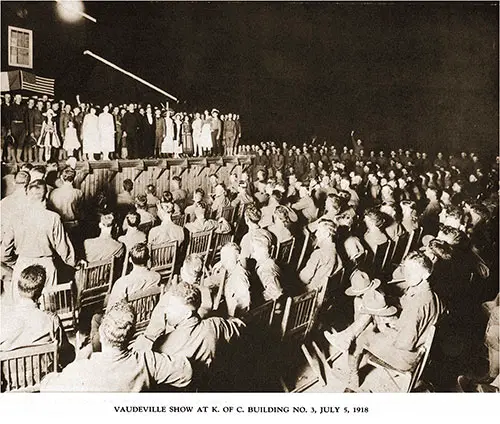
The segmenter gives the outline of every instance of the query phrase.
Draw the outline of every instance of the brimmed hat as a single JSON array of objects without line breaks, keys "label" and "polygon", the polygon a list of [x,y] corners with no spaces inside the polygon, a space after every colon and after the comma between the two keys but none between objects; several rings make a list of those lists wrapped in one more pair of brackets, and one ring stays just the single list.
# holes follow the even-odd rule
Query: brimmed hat
[{"label": "brimmed hat", "polygon": [[350,277],[351,286],[345,290],[345,294],[349,296],[358,296],[365,293],[370,290],[380,287],[381,281],[377,279],[371,280],[370,279],[367,273],[359,270],[355,270]]},{"label": "brimmed hat", "polygon": [[220,114],[218,113],[220,113],[219,110],[214,108],[214,109],[211,110],[211,114],[216,113]]},{"label": "brimmed hat", "polygon": [[361,313],[379,316],[391,316],[397,314],[397,308],[393,306],[388,306],[385,299],[384,295],[376,290],[373,290],[365,296],[363,298],[362,304],[360,308],[360,313]]}]

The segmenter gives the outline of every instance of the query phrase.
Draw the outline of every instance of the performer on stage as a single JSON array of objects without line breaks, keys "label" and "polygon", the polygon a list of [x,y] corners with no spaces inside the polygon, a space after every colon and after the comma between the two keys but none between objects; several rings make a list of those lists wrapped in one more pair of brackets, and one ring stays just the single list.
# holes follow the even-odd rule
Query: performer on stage
[{"label": "performer on stage", "polygon": [[166,157],[170,156],[174,154],[174,123],[171,117],[171,111],[167,109],[165,119],[165,136],[161,148],[162,157]]},{"label": "performer on stage", "polygon": [[56,123],[53,120],[55,113],[52,109],[48,109],[45,114],[46,118],[42,125],[40,137],[37,144],[40,147],[44,148],[44,157],[45,161],[49,161],[51,157],[52,147],[56,149],[61,147],[60,139],[57,133]]},{"label": "performer on stage", "polygon": [[212,142],[211,127],[211,118],[208,111],[209,110],[205,110],[204,117],[202,125],[202,129],[200,141],[200,154],[204,156],[210,155],[213,146]]},{"label": "performer on stage", "polygon": [[213,149],[212,154],[216,156],[222,154],[221,147],[222,123],[218,116],[220,111],[216,109],[212,109],[211,113],[212,117],[210,122],[211,126],[211,133],[212,143]]},{"label": "performer on stage", "polygon": [[164,118],[161,115],[161,109],[155,109],[155,138],[154,153],[154,157],[158,158],[161,154],[161,146],[165,136],[166,130],[166,126]]},{"label": "performer on stage", "polygon": [[196,112],[195,117],[195,118],[192,123],[192,134],[193,140],[194,156],[202,155],[201,139],[203,122],[202,120],[199,112]]},{"label": "performer on stage", "polygon": [[115,149],[115,128],[113,116],[109,112],[109,106],[107,105],[103,107],[103,112],[99,116],[99,131],[100,149],[102,153],[102,160],[109,160],[110,158],[109,154],[114,153]]},{"label": "performer on stage", "polygon": [[189,117],[187,114],[184,118],[184,122],[182,124],[182,131],[181,135],[182,143],[182,149],[184,154],[191,156],[193,153],[193,135],[191,129],[191,125],[189,121]]},{"label": "performer on stage", "polygon": [[99,141],[99,119],[96,113],[96,108],[92,105],[90,108],[90,113],[85,116],[83,121],[82,130],[82,134],[83,148],[82,150],[86,160],[94,160],[94,153],[99,153],[101,149]]}]

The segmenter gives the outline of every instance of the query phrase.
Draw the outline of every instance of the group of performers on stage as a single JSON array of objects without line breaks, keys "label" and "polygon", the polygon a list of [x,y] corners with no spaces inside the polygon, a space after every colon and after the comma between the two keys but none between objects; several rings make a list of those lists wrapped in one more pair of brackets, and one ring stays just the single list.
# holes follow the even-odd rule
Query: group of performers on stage
[{"label": "group of performers on stage", "polygon": [[1,156],[3,162],[46,162],[74,157],[80,160],[97,160],[200,156],[235,155],[241,136],[240,116],[234,113],[220,114],[219,109],[206,110],[202,113],[175,112],[169,108],[153,107],[150,103],[144,106],[133,103],[128,105],[114,106],[110,103],[101,108],[93,104],[81,102],[77,95],[78,106],[74,107],[64,101],[50,101],[47,96],[29,98],[25,103],[20,93],[13,95],[7,93],[1,100]]}]

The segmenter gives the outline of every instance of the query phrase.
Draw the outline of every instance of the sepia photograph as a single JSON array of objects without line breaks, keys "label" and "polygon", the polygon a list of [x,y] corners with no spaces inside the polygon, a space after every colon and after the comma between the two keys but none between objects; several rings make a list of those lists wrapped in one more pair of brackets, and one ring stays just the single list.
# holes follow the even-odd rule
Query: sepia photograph
[{"label": "sepia photograph", "polygon": [[[499,2],[245,2],[101,1],[1,1],[1,245],[0,342],[1,404],[41,402],[49,394],[126,394],[144,392],[141,404],[114,402],[105,414],[226,413],[233,417],[284,419],[286,415],[370,418],[370,395],[403,393],[410,403],[414,393],[441,394],[490,394],[499,392]],[[231,404],[198,404],[196,398],[223,393]],[[163,400],[146,405],[147,396]]]}]

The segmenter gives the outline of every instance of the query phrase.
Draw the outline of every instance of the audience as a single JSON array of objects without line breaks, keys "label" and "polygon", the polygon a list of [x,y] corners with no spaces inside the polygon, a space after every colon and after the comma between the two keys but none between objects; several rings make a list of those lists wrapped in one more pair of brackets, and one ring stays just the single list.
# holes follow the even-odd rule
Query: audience
[{"label": "audience", "polygon": [[[286,297],[319,289],[317,325],[331,329],[324,336],[336,350],[347,351],[349,373],[345,382],[351,390],[360,390],[367,351],[400,370],[412,370],[417,360],[416,353],[426,340],[429,328],[445,319],[453,337],[461,337],[471,350],[479,351],[483,335],[479,324],[481,304],[498,295],[498,165],[478,165],[477,155],[453,157],[448,161],[443,155],[434,160],[420,152],[394,151],[387,155],[368,150],[354,139],[353,149],[312,144],[299,147],[271,142],[258,145],[238,145],[232,130],[209,124],[218,114],[199,116],[201,135],[192,133],[193,151],[209,154],[208,142],[216,150],[254,156],[252,169],[224,174],[210,174],[208,196],[202,188],[183,188],[178,176],[134,188],[132,180],[123,180],[121,193],[92,192],[92,199],[82,187],[83,175],[73,159],[59,173],[55,161],[46,166],[23,165],[12,178],[13,190],[0,203],[2,207],[2,323],[0,328],[0,351],[57,341],[60,344],[62,372],[47,377],[42,384],[42,391],[140,391],[140,390],[173,390],[193,383],[193,389],[210,381],[213,365],[220,358],[223,363],[226,348],[241,349],[236,342],[248,330],[238,318],[251,322],[252,312],[266,301],[277,301],[277,319]],[[79,359],[73,361],[73,351],[58,316],[37,308],[39,298],[59,284],[74,280],[75,267],[90,267],[96,262],[128,257],[130,264],[117,263],[114,282],[104,303],[102,301],[90,314],[77,314],[79,323],[74,335]],[[494,366],[499,344],[491,329],[498,325],[498,309],[491,308],[486,343],[489,349],[491,368],[487,379],[464,375],[459,380],[467,390],[491,384],[499,369]],[[142,337],[134,330],[135,312],[126,303],[129,297],[157,287],[163,294],[149,303],[149,325]],[[171,275],[161,275],[147,268],[161,257],[150,258],[149,247],[177,240],[176,260]],[[123,121],[124,143],[133,158],[140,154],[138,134],[130,126],[133,115]],[[201,232],[214,232],[208,251],[186,255],[194,250],[194,235]],[[296,240],[290,261],[277,258],[278,245],[290,240]],[[108,147],[84,146],[90,132],[83,139],[83,148],[89,154],[117,155]],[[161,141],[158,154],[180,156],[179,144],[165,147]],[[340,328],[338,302],[347,302],[346,327]],[[374,266],[381,245],[387,246],[385,268]],[[344,278],[336,288],[328,284],[343,270]],[[395,262],[397,243],[409,239]],[[189,134],[166,141],[190,143]],[[174,117],[172,125],[182,129],[184,118]],[[70,119],[71,110],[65,109],[64,121]],[[155,127],[167,133],[169,125]],[[156,195],[156,187],[162,187],[162,197]],[[341,282],[350,279],[347,291]],[[238,343],[252,343],[244,337]]]}]

